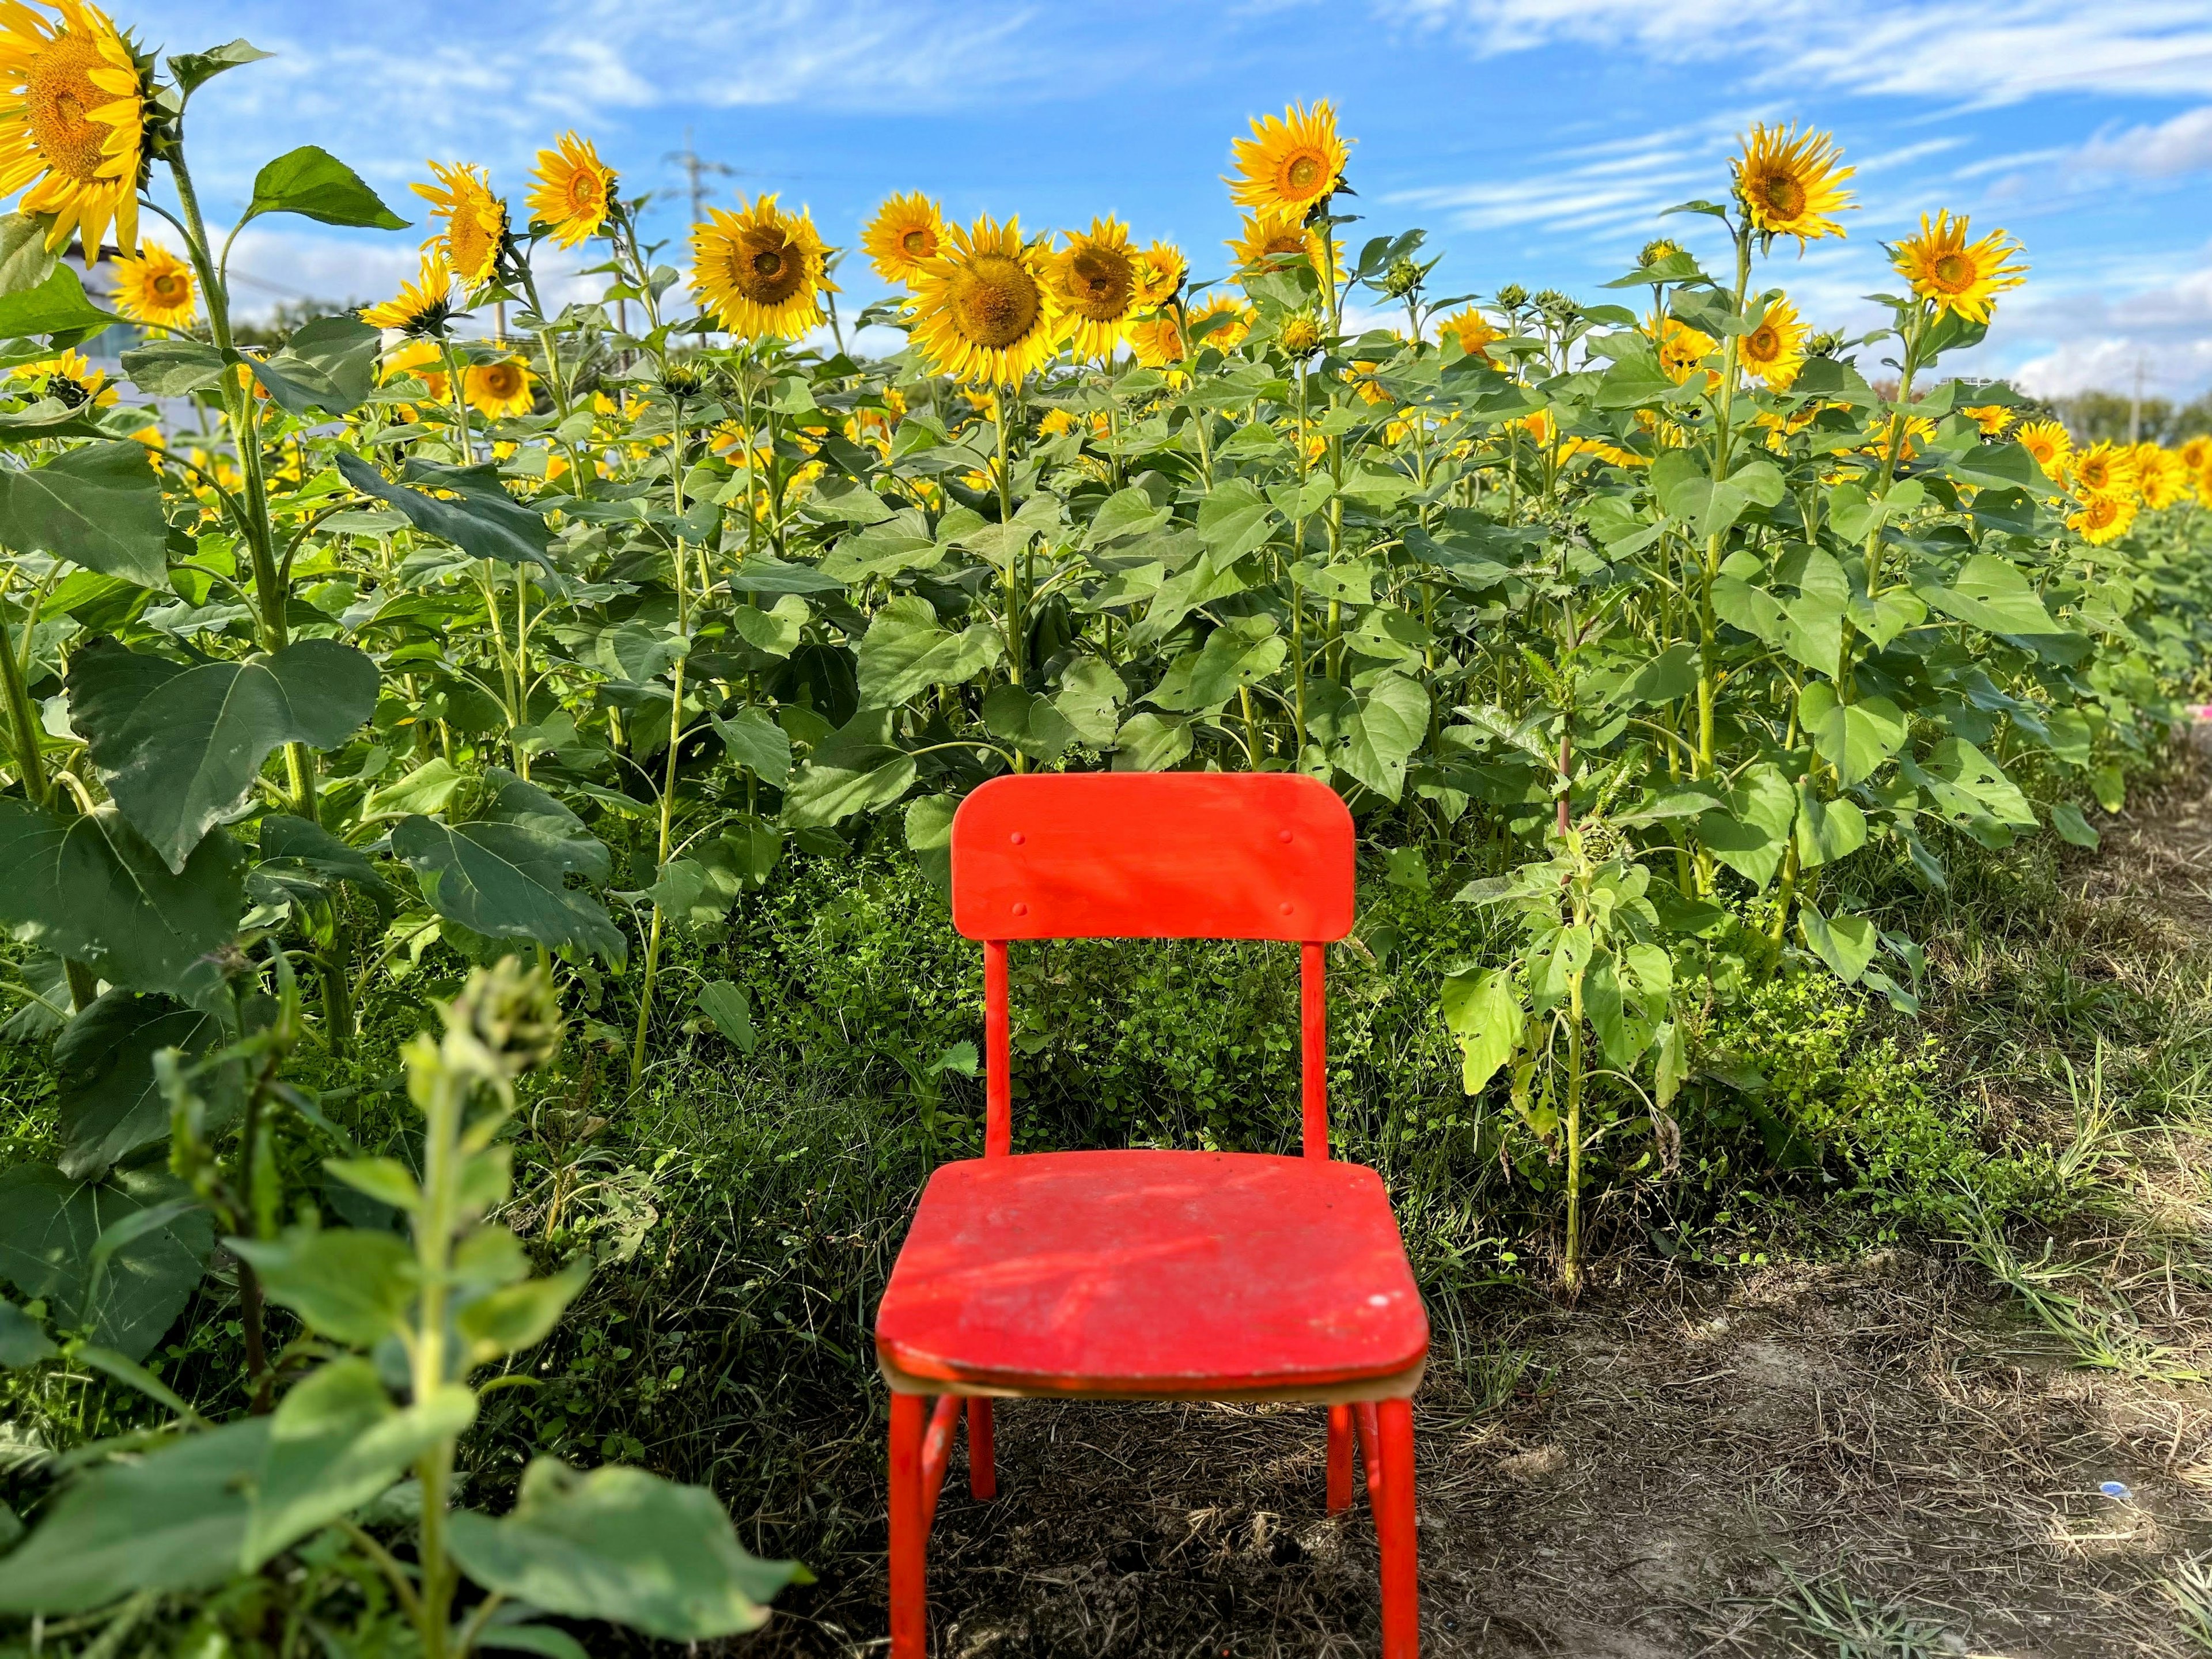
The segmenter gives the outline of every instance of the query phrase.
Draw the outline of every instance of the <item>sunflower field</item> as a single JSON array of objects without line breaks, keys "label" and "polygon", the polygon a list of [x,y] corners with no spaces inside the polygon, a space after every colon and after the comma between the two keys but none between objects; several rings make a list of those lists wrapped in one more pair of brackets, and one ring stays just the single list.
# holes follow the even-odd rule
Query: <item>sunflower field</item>
[{"label": "sunflower field", "polygon": [[[0,907],[10,1038],[50,1085],[0,1161],[0,1358],[13,1389],[99,1390],[64,1456],[0,1484],[0,1619],[93,1632],[191,1595],[248,1631],[342,1604],[432,1656],[580,1650],[552,1620],[606,1620],[672,1640],[751,1630],[805,1568],[750,1553],[715,1494],[629,1462],[534,1457],[493,1515],[455,1497],[475,1426],[582,1291],[593,1263],[514,1231],[517,1116],[554,1095],[611,1113],[711,1048],[752,1054],[785,1033],[727,952],[744,918],[820,864],[878,854],[941,887],[955,806],[989,777],[1039,769],[1300,769],[1342,793],[1383,883],[1455,893],[1470,943],[1421,993],[1459,1075],[1432,1109],[1535,1191],[1558,1224],[1557,1284],[1578,1286],[1589,1194],[1691,1154],[1676,1109],[1719,1019],[1759,983],[1816,975],[1908,1018],[1921,995],[1922,949],[1867,898],[1900,878],[1941,894],[1957,855],[2050,834],[2086,847],[2203,687],[2212,633],[2212,443],[2084,447],[2010,387],[1951,373],[2027,270],[2013,240],[1938,210],[1881,255],[1880,328],[1826,332],[1788,297],[1789,256],[1847,230],[1852,170],[1827,134],[1761,126],[1687,217],[1700,234],[1649,242],[1601,293],[1437,294],[1424,234],[1360,223],[1332,108],[1295,106],[1234,141],[1229,187],[1244,228],[1225,252],[1144,242],[1111,216],[1061,232],[895,195],[848,252],[775,195],[710,211],[682,248],[657,244],[588,138],[554,138],[527,185],[432,161],[420,272],[389,300],[241,345],[227,261],[239,229],[270,214],[398,234],[408,222],[336,157],[308,146],[268,161],[237,224],[208,223],[185,157],[194,92],[264,56],[245,42],[158,58],[89,3],[0,7]],[[157,1351],[186,1315],[224,1331],[225,1389],[188,1399]],[[929,1068],[945,1149],[981,1133],[952,1098],[973,1048]],[[371,1146],[359,1118],[378,1091],[406,1102],[404,1135]],[[865,263],[897,296],[841,313],[839,279]],[[136,331],[112,385],[80,348],[118,324]],[[550,307],[540,282],[582,261],[600,297]]]}]

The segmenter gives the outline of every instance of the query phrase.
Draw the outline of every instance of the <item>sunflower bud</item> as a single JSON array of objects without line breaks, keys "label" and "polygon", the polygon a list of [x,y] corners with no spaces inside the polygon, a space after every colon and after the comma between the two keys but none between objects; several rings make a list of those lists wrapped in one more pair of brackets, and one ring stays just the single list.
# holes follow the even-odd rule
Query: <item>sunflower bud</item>
[{"label": "sunflower bud", "polygon": [[1578,304],[1571,297],[1555,289],[1540,291],[1534,297],[1534,303],[1546,317],[1556,325],[1564,326],[1582,314]]},{"label": "sunflower bud", "polygon": [[1638,252],[1639,267],[1648,269],[1686,252],[1680,244],[1669,239],[1661,238],[1646,243]]},{"label": "sunflower bud", "polygon": [[1311,311],[1303,309],[1285,318],[1279,331],[1279,338],[1285,351],[1295,358],[1309,356],[1318,347],[1321,338],[1319,321]]},{"label": "sunflower bud", "polygon": [[1419,265],[1413,258],[1402,257],[1391,263],[1382,285],[1384,293],[1394,298],[1401,298],[1419,286],[1424,274]]},{"label": "sunflower bud", "polygon": [[1495,298],[1496,303],[1500,309],[1509,313],[1515,312],[1528,301],[1528,291],[1519,283],[1510,283],[1498,290]]},{"label": "sunflower bud", "polygon": [[510,1078],[550,1061],[562,1041],[562,1016],[550,971],[540,966],[526,970],[510,956],[489,970],[477,969],[443,1012],[448,1032],[471,1040],[503,1077]]}]

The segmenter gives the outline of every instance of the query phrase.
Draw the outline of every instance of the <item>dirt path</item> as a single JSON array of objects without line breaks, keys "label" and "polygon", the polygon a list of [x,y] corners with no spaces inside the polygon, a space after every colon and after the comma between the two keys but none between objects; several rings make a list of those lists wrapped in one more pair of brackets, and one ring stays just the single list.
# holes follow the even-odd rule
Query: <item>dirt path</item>
[{"label": "dirt path", "polygon": [[[1978,1270],[1949,1256],[1893,1251],[1830,1267],[1780,1267],[1718,1284],[1598,1288],[1571,1312],[1538,1302],[1474,1310],[1480,1352],[1456,1369],[1441,1346],[1417,1408],[1425,1653],[1498,1659],[1713,1655],[2112,1656],[2192,1652],[2161,1577],[2212,1546],[2212,1409],[2204,1389],[2084,1369]],[[1340,1522],[1322,1517],[1322,1419],[1317,1409],[1021,1404],[1000,1410],[1001,1497],[987,1505],[969,1498],[958,1453],[932,1547],[932,1608],[939,1653],[970,1659],[1371,1655],[1377,1636],[1374,1549],[1364,1504]],[[2212,795],[2201,777],[2113,827],[2102,854],[2069,866],[2069,924],[2122,975],[2212,939]],[[753,1653],[880,1653],[880,1561],[862,1560],[795,1601]],[[2163,1341],[2212,1317],[2212,1296],[2175,1279],[2169,1252]],[[2137,1173],[2141,1198],[2158,1202],[2157,1180]],[[2195,1177],[2168,1138],[2172,1169]]]}]

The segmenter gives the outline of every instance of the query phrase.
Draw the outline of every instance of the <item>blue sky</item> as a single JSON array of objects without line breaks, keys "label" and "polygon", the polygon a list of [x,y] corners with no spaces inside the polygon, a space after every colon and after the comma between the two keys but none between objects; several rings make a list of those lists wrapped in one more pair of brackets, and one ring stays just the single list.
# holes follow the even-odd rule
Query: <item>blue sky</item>
[{"label": "blue sky", "polygon": [[[1338,104],[1365,231],[1426,227],[1446,293],[1556,285],[1589,300],[1650,236],[1705,222],[1656,216],[1674,201],[1723,195],[1735,137],[1755,120],[1802,120],[1833,130],[1859,172],[1848,240],[1778,258],[1768,272],[1816,323],[1857,325],[1870,315],[1856,297],[1889,285],[1879,242],[1942,206],[2021,237],[2033,270],[2029,288],[2008,300],[1977,365],[2052,394],[2130,380],[2140,362],[2151,393],[2191,397],[2212,384],[2212,4],[2204,0],[1252,0],[1226,4],[939,4],[937,0],[480,0],[476,3],[173,0],[117,19],[156,45],[196,50],[242,33],[278,58],[222,76],[195,99],[188,145],[211,218],[236,211],[259,161],[299,143],[319,142],[354,165],[398,207],[426,158],[483,161],[520,210],[533,152],[568,125],[594,138],[629,187],[671,192],[652,225],[675,238],[687,216],[671,153],[685,145],[739,172],[710,180],[720,200],[763,189],[809,206],[827,240],[846,244],[885,192],[923,188],[957,215],[1018,213],[1025,227],[1073,226],[1105,211],[1186,247],[1200,276],[1218,275],[1236,216],[1219,178],[1250,116],[1319,96]],[[410,264],[419,233],[359,237],[290,221],[242,236],[237,263],[261,283],[240,296],[380,297]],[[852,302],[878,288],[856,254],[845,270]]]}]

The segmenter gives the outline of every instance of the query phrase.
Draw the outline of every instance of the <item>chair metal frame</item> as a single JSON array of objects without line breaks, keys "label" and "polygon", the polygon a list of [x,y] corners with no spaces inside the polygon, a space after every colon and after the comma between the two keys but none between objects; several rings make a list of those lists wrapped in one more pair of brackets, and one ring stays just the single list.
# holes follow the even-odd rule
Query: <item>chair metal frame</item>
[{"label": "chair metal frame", "polygon": [[[1340,799],[1318,781],[1296,775],[1064,774],[1004,777],[982,785],[961,805],[951,831],[955,926],[984,946],[987,1077],[984,1161],[1012,1157],[1008,989],[1009,943],[1066,938],[1200,938],[1273,939],[1300,945],[1303,1155],[1328,1161],[1326,946],[1349,933],[1353,916],[1353,827]],[[1352,1504],[1355,1459],[1363,1467],[1380,1550],[1383,1659],[1417,1659],[1419,1643],[1412,1400],[1422,1365],[1327,1388],[1211,1387],[1194,1394],[1117,1391],[1110,1377],[1055,1379],[1052,1387],[1023,1387],[908,1374],[893,1358],[878,1331],[878,1363],[891,1391],[889,1454],[891,1659],[926,1659],[926,1548],[959,1422],[966,1419],[971,1494],[980,1500],[996,1496],[993,1403],[996,1397],[1259,1399],[1308,1401],[1327,1406],[1326,1507],[1334,1516]]]}]

